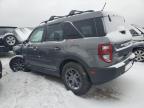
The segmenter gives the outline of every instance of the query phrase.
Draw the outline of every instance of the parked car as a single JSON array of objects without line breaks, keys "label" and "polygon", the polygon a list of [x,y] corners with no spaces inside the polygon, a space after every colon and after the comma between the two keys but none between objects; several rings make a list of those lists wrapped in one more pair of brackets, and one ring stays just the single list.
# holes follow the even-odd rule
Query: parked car
[{"label": "parked car", "polygon": [[12,50],[14,46],[21,43],[27,39],[32,30],[28,28],[24,28],[10,27],[0,27],[0,52],[7,52]]},{"label": "parked car", "polygon": [[0,60],[0,80],[2,77],[2,65]]},{"label": "parked car", "polygon": [[128,29],[125,29],[125,22],[123,18],[119,16],[105,12],[101,11],[96,12],[94,11],[78,11],[74,10],[69,13],[69,15],[61,17],[62,16],[53,16],[47,21],[45,21],[45,24],[39,26],[34,29],[27,41],[26,41],[21,45],[15,47],[14,49],[17,54],[10,62],[10,67],[14,72],[22,70],[30,70],[37,71],[48,74],[56,76],[61,77],[67,89],[72,91],[77,95],[82,95],[86,93],[90,88],[92,84],[102,84],[109,81],[114,79],[127,71],[131,68],[133,64],[134,54],[132,54],[132,37],[130,34]]},{"label": "parked car", "polygon": [[7,52],[12,49],[12,48],[16,43],[16,39],[14,35],[12,33],[16,27],[15,27],[1,26],[0,29],[0,52]]},{"label": "parked car", "polygon": [[134,25],[130,27],[130,33],[132,34],[133,38],[133,51],[136,57],[135,56],[135,61],[139,62],[143,62],[144,60],[144,30],[141,28],[137,26],[134,26]]}]

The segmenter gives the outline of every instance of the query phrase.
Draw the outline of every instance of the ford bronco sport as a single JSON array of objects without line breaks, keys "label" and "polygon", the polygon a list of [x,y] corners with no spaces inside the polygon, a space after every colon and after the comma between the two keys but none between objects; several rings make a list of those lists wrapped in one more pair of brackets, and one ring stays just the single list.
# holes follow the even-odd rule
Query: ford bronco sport
[{"label": "ford bronco sport", "polygon": [[117,15],[112,14],[101,11],[79,11],[73,10],[66,16],[53,16],[47,21],[46,21],[41,25],[34,29],[30,36],[28,40],[21,45],[14,48],[15,52],[19,54],[10,61],[10,66],[13,71],[28,70],[32,70],[41,72],[61,77],[67,89],[73,91],[76,95],[80,95],[84,94],[88,91],[92,84],[101,84],[114,79],[127,71],[131,68],[133,64],[134,54],[132,54],[132,37],[129,32],[125,27],[125,22],[124,18]]}]

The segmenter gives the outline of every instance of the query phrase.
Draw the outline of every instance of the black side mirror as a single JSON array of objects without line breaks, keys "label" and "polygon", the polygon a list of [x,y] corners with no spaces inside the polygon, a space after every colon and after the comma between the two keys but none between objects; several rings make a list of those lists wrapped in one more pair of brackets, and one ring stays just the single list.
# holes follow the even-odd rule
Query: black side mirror
[{"label": "black side mirror", "polygon": [[26,40],[22,43],[25,44],[26,44],[30,41],[28,40]]}]

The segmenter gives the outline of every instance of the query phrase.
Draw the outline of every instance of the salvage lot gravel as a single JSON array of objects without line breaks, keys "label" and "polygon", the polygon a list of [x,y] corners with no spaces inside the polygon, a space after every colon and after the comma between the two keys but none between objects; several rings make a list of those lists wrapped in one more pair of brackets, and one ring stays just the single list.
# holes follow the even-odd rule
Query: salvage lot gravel
[{"label": "salvage lot gravel", "polygon": [[135,63],[135,64],[132,69],[120,77],[108,83],[104,84],[100,86],[93,86],[89,93],[84,96],[80,97],[74,95],[71,91],[67,91],[64,86],[62,82],[59,78],[54,77],[40,74],[32,72],[19,72],[13,73],[9,67],[9,63],[11,56],[12,58],[11,54],[6,56],[1,56],[0,59],[2,61],[3,67],[3,77],[0,81],[0,108],[97,108],[125,108],[129,107],[134,108],[143,108],[144,104],[144,67],[144,63]]}]

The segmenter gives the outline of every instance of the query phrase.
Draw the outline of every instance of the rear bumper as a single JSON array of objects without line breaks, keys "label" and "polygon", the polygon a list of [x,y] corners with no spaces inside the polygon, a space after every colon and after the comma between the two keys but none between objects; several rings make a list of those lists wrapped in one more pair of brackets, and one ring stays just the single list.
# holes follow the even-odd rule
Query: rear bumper
[{"label": "rear bumper", "polygon": [[116,78],[126,72],[133,66],[135,55],[133,54],[131,55],[125,60],[117,64],[113,65],[109,67],[101,68],[93,68],[89,69],[89,73],[88,71],[90,78],[91,82],[94,84],[101,84],[112,80]]},{"label": "rear bumper", "polygon": [[9,52],[10,49],[9,48],[4,46],[0,46],[0,53],[3,52]]}]

